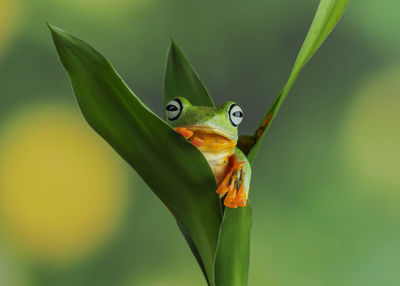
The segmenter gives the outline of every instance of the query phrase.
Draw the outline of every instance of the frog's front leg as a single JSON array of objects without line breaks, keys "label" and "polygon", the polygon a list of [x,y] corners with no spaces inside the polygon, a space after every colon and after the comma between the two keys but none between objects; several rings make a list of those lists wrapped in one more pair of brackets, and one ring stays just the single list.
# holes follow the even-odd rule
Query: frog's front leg
[{"label": "frog's front leg", "polygon": [[224,204],[226,207],[237,208],[238,206],[243,207],[247,206],[247,201],[249,192],[251,171],[250,165],[247,159],[240,149],[235,148],[235,152],[230,158],[230,169],[228,173],[217,189],[217,193],[222,197],[226,194],[226,196],[224,200]]}]

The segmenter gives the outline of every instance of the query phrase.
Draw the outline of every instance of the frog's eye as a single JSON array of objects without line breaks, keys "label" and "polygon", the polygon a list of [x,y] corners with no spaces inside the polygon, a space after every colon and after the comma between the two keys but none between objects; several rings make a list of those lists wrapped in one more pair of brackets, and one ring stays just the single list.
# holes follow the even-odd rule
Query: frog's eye
[{"label": "frog's eye", "polygon": [[178,99],[174,99],[167,103],[165,110],[167,118],[171,121],[175,120],[179,117],[181,113],[183,108],[182,106],[182,102]]},{"label": "frog's eye", "polygon": [[233,104],[230,106],[229,113],[229,118],[231,123],[234,127],[238,126],[241,122],[243,118],[243,112],[241,108],[235,104]]}]

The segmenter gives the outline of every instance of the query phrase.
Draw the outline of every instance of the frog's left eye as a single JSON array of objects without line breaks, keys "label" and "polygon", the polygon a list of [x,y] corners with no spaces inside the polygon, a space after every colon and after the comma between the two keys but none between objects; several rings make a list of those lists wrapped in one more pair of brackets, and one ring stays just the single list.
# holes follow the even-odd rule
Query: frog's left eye
[{"label": "frog's left eye", "polygon": [[183,109],[181,101],[178,99],[174,99],[167,103],[165,110],[168,120],[172,121],[177,119],[180,115]]},{"label": "frog's left eye", "polygon": [[235,104],[232,104],[229,110],[229,118],[231,123],[234,127],[238,126],[241,122],[243,118],[243,112],[241,108]]}]

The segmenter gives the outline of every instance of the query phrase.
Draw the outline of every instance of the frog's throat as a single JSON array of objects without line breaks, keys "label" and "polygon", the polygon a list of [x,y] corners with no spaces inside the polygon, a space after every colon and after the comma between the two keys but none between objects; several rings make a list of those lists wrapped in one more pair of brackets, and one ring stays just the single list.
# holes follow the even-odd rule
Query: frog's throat
[{"label": "frog's throat", "polygon": [[234,154],[234,147],[230,148],[227,148],[222,150],[216,151],[210,151],[200,150],[203,154],[206,159],[209,163],[210,164],[215,164],[228,158]]},{"label": "frog's throat", "polygon": [[217,183],[219,185],[229,171],[229,159],[234,153],[234,148],[229,148],[221,150],[218,152],[214,152],[202,151],[202,152],[208,163],[213,173]]},{"label": "frog's throat", "polygon": [[213,134],[219,135],[227,139],[228,140],[233,141],[236,146],[237,135],[236,137],[235,135],[218,128],[213,127],[204,125],[189,125],[184,127],[194,132],[199,132]]}]

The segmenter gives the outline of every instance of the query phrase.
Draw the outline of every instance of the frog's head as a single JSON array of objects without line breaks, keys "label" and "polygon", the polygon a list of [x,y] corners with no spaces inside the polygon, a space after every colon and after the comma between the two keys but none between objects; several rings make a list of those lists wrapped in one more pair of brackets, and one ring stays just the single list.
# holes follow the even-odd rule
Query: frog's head
[{"label": "frog's head", "polygon": [[193,106],[186,98],[178,97],[168,102],[165,108],[165,111],[168,122],[174,127],[184,127],[192,131],[200,138],[216,140],[217,137],[226,140],[235,145],[238,139],[238,126],[242,120],[243,114],[241,108],[234,103],[230,101],[223,104],[219,107]]}]

